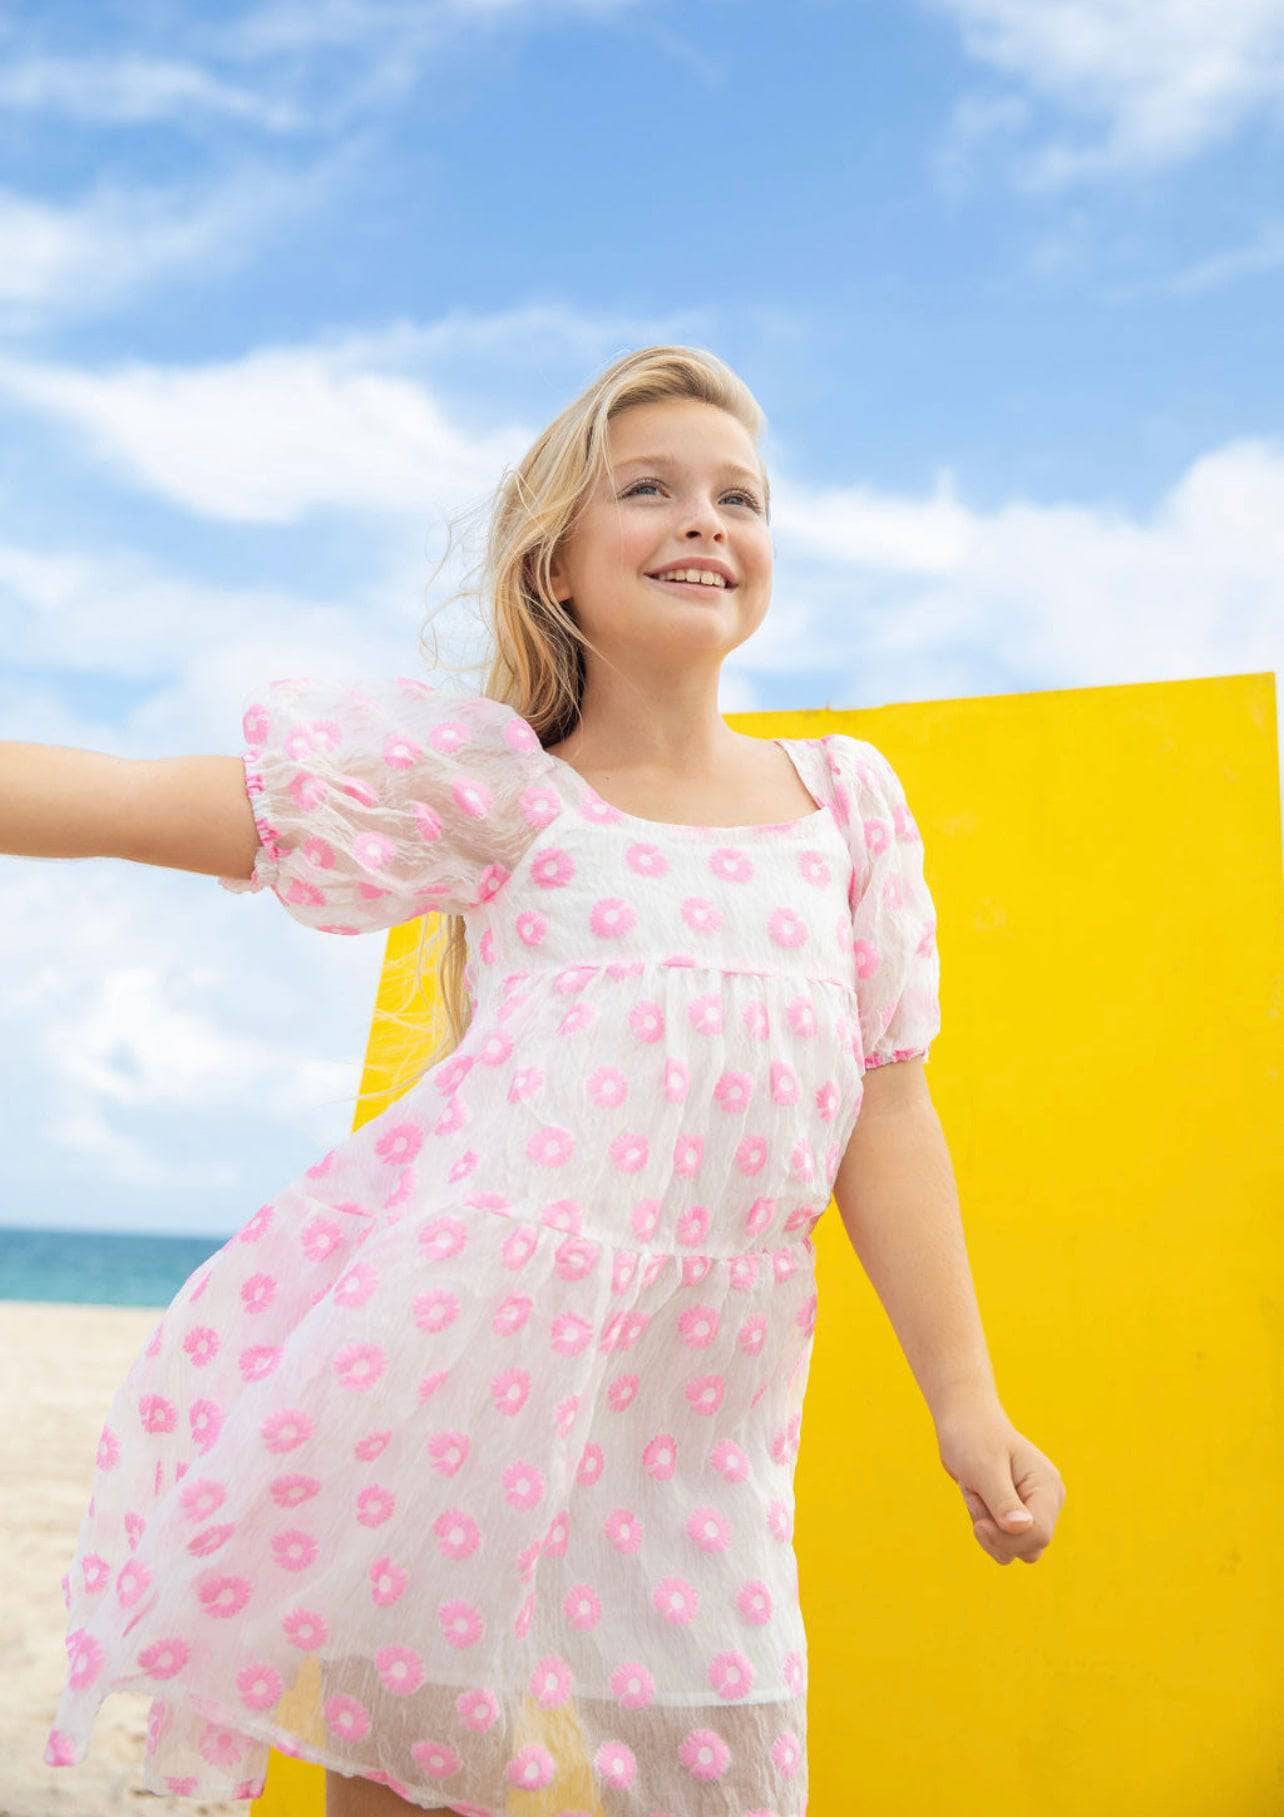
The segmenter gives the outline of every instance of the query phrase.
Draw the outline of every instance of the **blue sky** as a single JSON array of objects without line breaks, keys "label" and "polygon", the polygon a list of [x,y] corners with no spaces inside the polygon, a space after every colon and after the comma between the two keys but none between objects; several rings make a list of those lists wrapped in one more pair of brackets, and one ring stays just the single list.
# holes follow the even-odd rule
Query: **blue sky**
[{"label": "blue sky", "polygon": [[[768,620],[724,666],[723,711],[860,705],[1273,670],[1284,647],[1284,283],[1284,0],[866,0],[866,4],[493,0],[143,7],[13,4],[0,27],[0,737],[148,756],[239,750],[241,705],[273,674],[425,672],[415,644],[430,608],[463,582],[478,535],[429,590],[447,516],[473,510],[551,417],[619,353],[658,341],[709,346],[745,376],[769,418],[761,447],[772,477],[775,584]],[[290,920],[270,896],[234,896],[206,877],[117,862],[0,859],[0,1035],[10,1056],[0,1117],[0,1223],[227,1235],[348,1129],[384,940],[322,937]],[[448,661],[481,659],[476,617],[457,609],[436,618]]]}]

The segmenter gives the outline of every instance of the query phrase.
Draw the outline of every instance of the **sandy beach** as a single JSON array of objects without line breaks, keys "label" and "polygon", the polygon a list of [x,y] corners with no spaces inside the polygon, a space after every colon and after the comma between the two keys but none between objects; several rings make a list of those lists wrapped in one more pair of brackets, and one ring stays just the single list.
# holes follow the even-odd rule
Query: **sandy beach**
[{"label": "sandy beach", "polygon": [[0,1305],[0,1387],[3,1391],[0,1431],[0,1632],[3,1636],[3,1695],[0,1699],[0,1817],[115,1817],[132,1809],[184,1817],[247,1817],[251,1804],[160,1798],[142,1789],[142,1765],[148,1695],[115,1692],[101,1708],[89,1751],[79,1767],[54,1769],[44,1764],[43,1750],[66,1675],[65,1613],[60,1579],[69,1568],[91,1486],[99,1436],[115,1390],[161,1316],[162,1308],[126,1308],[2,1301]]}]

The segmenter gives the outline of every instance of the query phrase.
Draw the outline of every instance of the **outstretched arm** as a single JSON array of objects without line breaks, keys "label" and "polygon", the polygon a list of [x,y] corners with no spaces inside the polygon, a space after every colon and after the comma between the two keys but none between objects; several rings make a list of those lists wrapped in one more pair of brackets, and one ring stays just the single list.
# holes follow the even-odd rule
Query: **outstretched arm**
[{"label": "outstretched arm", "polygon": [[259,841],[240,757],[215,755],[154,759],[131,759],[74,747],[0,740],[0,853],[51,858],[106,856],[218,876],[249,878]]}]

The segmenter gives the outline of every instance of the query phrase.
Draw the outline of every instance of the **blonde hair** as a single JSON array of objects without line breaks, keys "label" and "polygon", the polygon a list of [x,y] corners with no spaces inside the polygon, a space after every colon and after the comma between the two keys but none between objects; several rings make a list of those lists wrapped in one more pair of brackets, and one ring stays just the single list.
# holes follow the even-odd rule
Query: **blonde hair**
[{"label": "blonde hair", "polygon": [[[611,475],[607,443],[608,424],[631,407],[671,400],[697,400],[728,412],[757,440],[767,420],[749,388],[723,360],[707,350],[683,345],[654,345],[622,356],[600,373],[543,431],[483,505],[491,510],[480,585],[453,592],[444,604],[462,597],[489,598],[493,653],[480,693],[512,706],[532,726],[544,746],[563,742],[579,720],[585,683],[584,647],[607,660],[576,623],[572,608],[554,598],[550,571],[600,479]],[[471,1021],[465,918],[453,914],[425,916],[415,957],[414,996],[421,991],[425,959],[438,954],[438,994],[446,1022],[418,1076],[456,1050]],[[763,471],[763,508],[769,520],[771,490]]]}]

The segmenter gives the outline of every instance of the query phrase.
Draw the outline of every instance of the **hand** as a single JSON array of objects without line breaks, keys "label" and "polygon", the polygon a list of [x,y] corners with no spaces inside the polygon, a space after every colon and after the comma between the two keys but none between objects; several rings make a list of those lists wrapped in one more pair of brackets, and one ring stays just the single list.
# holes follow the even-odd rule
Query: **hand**
[{"label": "hand", "polygon": [[[980,1407],[950,1411],[936,1422],[940,1460],[948,1475],[958,1484],[972,1520],[974,1535],[984,1550],[1003,1566],[1018,1558],[1027,1563],[1036,1563],[1051,1539],[1066,1493],[1061,1477],[1053,1463],[1014,1427],[1001,1409]],[[1009,1518],[1010,1512],[1024,1509],[1032,1518],[1025,1520]]]}]

